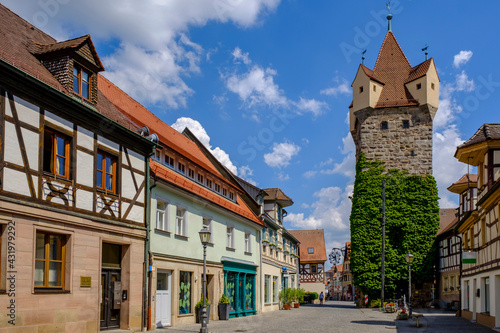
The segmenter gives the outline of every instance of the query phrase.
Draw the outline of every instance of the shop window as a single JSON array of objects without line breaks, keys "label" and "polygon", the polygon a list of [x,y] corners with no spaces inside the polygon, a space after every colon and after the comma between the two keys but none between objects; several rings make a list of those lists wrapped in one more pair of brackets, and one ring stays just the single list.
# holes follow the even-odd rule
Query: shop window
[{"label": "shop window", "polygon": [[168,232],[169,230],[169,226],[168,222],[167,213],[168,204],[167,202],[160,199],[157,199],[156,216],[156,228],[160,230],[166,231]]},{"label": "shop window", "polygon": [[87,99],[89,99],[90,93],[90,86],[91,88],[90,79],[90,73],[80,67],[76,66],[73,69],[73,92]]},{"label": "shop window", "polygon": [[192,273],[190,272],[180,271],[179,286],[179,315],[189,314],[192,312],[191,307],[192,292],[191,291],[191,279]]},{"label": "shop window", "polygon": [[61,290],[65,288],[65,267],[66,245],[66,236],[64,235],[41,232],[36,232],[36,239],[35,262],[35,268],[34,287],[37,289],[43,288]]},{"label": "shop window", "polygon": [[70,179],[70,146],[71,138],[68,136],[51,129],[45,128],[44,139],[43,168],[44,171],[66,179]]},{"label": "shop window", "polygon": [[114,193],[117,193],[117,185],[116,187],[117,177],[116,173],[117,171],[117,157],[102,151],[98,151],[97,156],[96,186],[97,188]]}]

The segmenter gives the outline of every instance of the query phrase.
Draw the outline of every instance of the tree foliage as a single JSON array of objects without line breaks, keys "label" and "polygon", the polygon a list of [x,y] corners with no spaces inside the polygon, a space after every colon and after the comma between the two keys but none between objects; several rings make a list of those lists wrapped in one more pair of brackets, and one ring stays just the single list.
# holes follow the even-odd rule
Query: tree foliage
[{"label": "tree foliage", "polygon": [[372,297],[379,297],[381,289],[382,213],[382,180],[385,179],[386,210],[385,287],[385,296],[390,297],[396,295],[398,289],[408,281],[408,271],[405,255],[410,251],[414,256],[414,261],[412,265],[412,280],[423,282],[432,280],[434,259],[433,252],[433,245],[439,225],[438,189],[435,180],[431,175],[424,176],[408,175],[405,171],[391,169],[384,173],[385,169],[384,163],[380,161],[368,161],[363,153],[360,153],[356,168],[356,173],[350,220],[351,232],[351,250],[350,259],[354,285]]}]

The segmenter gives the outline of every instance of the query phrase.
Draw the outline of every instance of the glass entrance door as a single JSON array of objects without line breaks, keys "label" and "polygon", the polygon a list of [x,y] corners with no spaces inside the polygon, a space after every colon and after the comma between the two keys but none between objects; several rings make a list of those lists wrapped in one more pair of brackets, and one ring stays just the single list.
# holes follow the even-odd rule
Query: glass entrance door
[{"label": "glass entrance door", "polygon": [[116,291],[121,286],[114,282],[120,282],[120,270],[112,269],[104,269],[103,267],[101,275],[101,281],[100,310],[100,326],[101,330],[116,328],[119,328],[120,324],[120,317],[121,297],[115,297]]}]

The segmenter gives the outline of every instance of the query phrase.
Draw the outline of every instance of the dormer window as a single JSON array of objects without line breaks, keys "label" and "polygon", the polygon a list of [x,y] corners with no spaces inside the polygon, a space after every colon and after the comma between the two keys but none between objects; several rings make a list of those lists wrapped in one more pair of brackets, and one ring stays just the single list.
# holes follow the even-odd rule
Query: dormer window
[{"label": "dormer window", "polygon": [[85,71],[80,67],[76,66],[74,67],[73,68],[73,91],[77,94],[87,99],[89,99],[90,95],[90,76],[89,72]]}]

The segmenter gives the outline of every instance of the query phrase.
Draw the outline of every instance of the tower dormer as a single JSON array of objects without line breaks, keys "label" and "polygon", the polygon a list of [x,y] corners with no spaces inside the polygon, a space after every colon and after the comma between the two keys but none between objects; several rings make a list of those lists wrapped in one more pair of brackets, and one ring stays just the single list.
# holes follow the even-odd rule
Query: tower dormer
[{"label": "tower dormer", "polygon": [[389,14],[388,18],[389,22],[388,30],[379,53],[373,70],[363,64],[359,66],[354,80],[352,84],[353,99],[349,109],[350,131],[356,145],[356,157],[362,151],[368,159],[376,159],[384,161],[388,168],[396,168],[406,170],[411,174],[432,174],[432,122],[439,105],[439,79],[433,58],[428,59],[416,66],[412,67],[393,34],[390,23],[393,16]]}]

